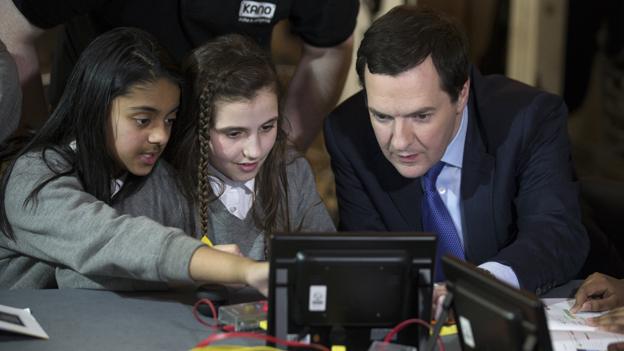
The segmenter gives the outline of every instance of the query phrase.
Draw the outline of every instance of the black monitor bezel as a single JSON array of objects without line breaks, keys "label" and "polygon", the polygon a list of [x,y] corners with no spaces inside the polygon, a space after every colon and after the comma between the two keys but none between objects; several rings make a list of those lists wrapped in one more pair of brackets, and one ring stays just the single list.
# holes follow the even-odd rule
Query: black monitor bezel
[{"label": "black monitor bezel", "polygon": [[[372,250],[381,252],[398,251],[408,252],[412,260],[410,267],[411,275],[415,267],[419,267],[424,270],[418,275],[427,275],[426,287],[416,288],[418,292],[414,305],[415,309],[424,309],[415,314],[420,318],[428,321],[430,317],[431,296],[436,245],[436,236],[429,233],[415,232],[335,232],[333,233],[277,233],[270,236],[269,242],[270,246],[269,309],[268,314],[269,334],[283,339],[290,333],[293,326],[287,304],[293,299],[289,297],[294,288],[275,280],[278,274],[284,275],[284,271],[277,272],[281,269],[286,269],[289,274],[294,274],[296,256],[302,250],[330,251],[343,250],[350,252],[360,250]],[[425,328],[420,328],[414,334],[413,329],[403,334],[411,336],[404,339],[415,344],[426,341],[427,332]],[[347,332],[357,333],[354,327],[347,327]],[[286,300],[280,306],[276,303],[281,300]],[[283,315],[288,316],[286,322],[283,321]],[[280,287],[278,292],[275,287]],[[427,306],[426,308],[415,306]],[[399,334],[399,340],[403,339]]]}]

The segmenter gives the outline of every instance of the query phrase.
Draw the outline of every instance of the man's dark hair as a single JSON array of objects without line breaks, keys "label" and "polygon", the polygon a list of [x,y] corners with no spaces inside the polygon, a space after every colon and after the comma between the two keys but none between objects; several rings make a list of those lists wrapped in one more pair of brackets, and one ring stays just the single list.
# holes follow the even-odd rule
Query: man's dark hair
[{"label": "man's dark hair", "polygon": [[462,88],[468,77],[469,66],[468,51],[468,43],[465,33],[449,18],[433,10],[426,8],[406,5],[395,7],[386,14],[373,22],[371,26],[366,32],[357,53],[356,69],[361,84],[364,88],[364,73],[367,66],[370,73],[395,76],[409,70],[423,62],[430,55],[434,65],[440,77],[443,90],[448,93],[452,102],[456,101]]}]

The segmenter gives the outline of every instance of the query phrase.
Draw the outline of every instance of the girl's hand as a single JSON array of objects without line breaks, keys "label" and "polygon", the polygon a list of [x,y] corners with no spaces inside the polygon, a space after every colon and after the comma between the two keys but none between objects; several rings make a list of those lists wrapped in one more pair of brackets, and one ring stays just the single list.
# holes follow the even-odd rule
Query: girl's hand
[{"label": "girl's hand", "polygon": [[249,265],[246,271],[246,281],[248,285],[253,287],[265,296],[268,296],[268,288],[269,266],[269,262],[257,262],[255,261]]},{"label": "girl's hand", "polygon": [[239,256],[243,256],[242,252],[237,244],[223,244],[221,245],[214,245],[213,248],[217,250],[237,255]]},{"label": "girl's hand", "polygon": [[212,283],[228,285],[235,284],[246,284],[256,289],[266,296],[268,292],[269,263],[255,261],[245,257],[231,254],[206,245],[202,245],[192,254],[189,265],[189,274],[192,279],[201,283]]}]

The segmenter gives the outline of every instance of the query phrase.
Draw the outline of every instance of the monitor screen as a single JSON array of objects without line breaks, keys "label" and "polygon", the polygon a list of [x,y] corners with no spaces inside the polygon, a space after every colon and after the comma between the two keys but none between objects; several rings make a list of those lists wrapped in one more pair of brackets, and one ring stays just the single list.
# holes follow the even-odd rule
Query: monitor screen
[{"label": "monitor screen", "polygon": [[[431,304],[432,275],[436,244],[435,236],[422,233],[376,232],[372,233],[344,232],[340,233],[280,233],[270,236],[269,334],[284,339],[310,341],[327,345],[346,345],[348,349],[365,350],[373,340],[380,340],[395,326],[406,319],[419,318],[429,321]],[[397,342],[417,346],[419,341],[426,342],[427,329],[410,327],[399,333]]]},{"label": "monitor screen", "polygon": [[443,256],[442,261],[442,267],[447,280],[447,287],[452,296],[452,306],[459,331],[460,341],[463,350],[510,350],[527,351],[531,350],[550,351],[552,347],[544,310],[541,300],[535,295],[529,292],[515,288],[478,269],[473,265],[450,256]]}]

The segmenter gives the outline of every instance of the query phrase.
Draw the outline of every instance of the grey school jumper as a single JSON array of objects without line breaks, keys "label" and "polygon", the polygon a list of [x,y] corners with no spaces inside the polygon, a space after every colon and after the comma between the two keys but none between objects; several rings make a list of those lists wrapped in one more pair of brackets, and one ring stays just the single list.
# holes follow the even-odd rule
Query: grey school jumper
[{"label": "grey school jumper", "polygon": [[[54,287],[57,283],[59,288],[96,288],[114,290],[133,290],[166,288],[168,283],[192,283],[188,270],[190,257],[201,244],[198,240],[187,235],[181,228],[189,232],[194,226],[192,217],[184,199],[175,187],[170,167],[160,160],[148,178],[146,184],[136,193],[112,208],[84,191],[78,179],[73,176],[61,177],[47,184],[38,195],[38,206],[21,207],[26,197],[35,186],[52,174],[41,158],[39,153],[33,153],[22,157],[18,160],[9,181],[5,198],[7,215],[14,231],[15,241],[10,240],[0,232],[0,288],[39,288]],[[136,218],[130,215],[145,215]]]},{"label": "grey school jumper", "polygon": [[[335,231],[334,225],[317,191],[313,174],[307,161],[302,157],[296,157],[287,167],[289,212],[291,229],[303,232],[320,232]],[[265,259],[264,251],[264,234],[255,225],[250,211],[245,219],[241,220],[229,212],[221,202],[217,200],[209,204],[212,214],[210,218],[212,235],[211,239],[214,244],[225,244],[234,243],[238,244],[243,254],[253,259],[260,260]]]},{"label": "grey school jumper", "polygon": [[[170,167],[160,160],[139,191],[112,208],[84,192],[76,177],[64,177],[47,184],[39,194],[38,207],[20,207],[25,198],[40,181],[50,176],[51,172],[37,154],[30,154],[18,160],[8,185],[6,197],[6,210],[14,231],[16,242],[11,241],[0,232],[0,288],[44,288],[57,286],[61,288],[94,288],[113,290],[142,290],[163,289],[168,286],[162,282],[191,283],[188,271],[190,256],[202,243],[184,234],[193,232],[194,224],[186,202],[175,187]],[[306,160],[298,157],[287,168],[289,187],[289,208],[292,227],[305,231],[335,231],[334,226],[316,190],[313,174]],[[237,243],[245,255],[255,259],[264,259],[264,236],[255,226],[250,215],[243,222],[229,213],[218,200],[211,204],[213,239],[214,244]]]}]

